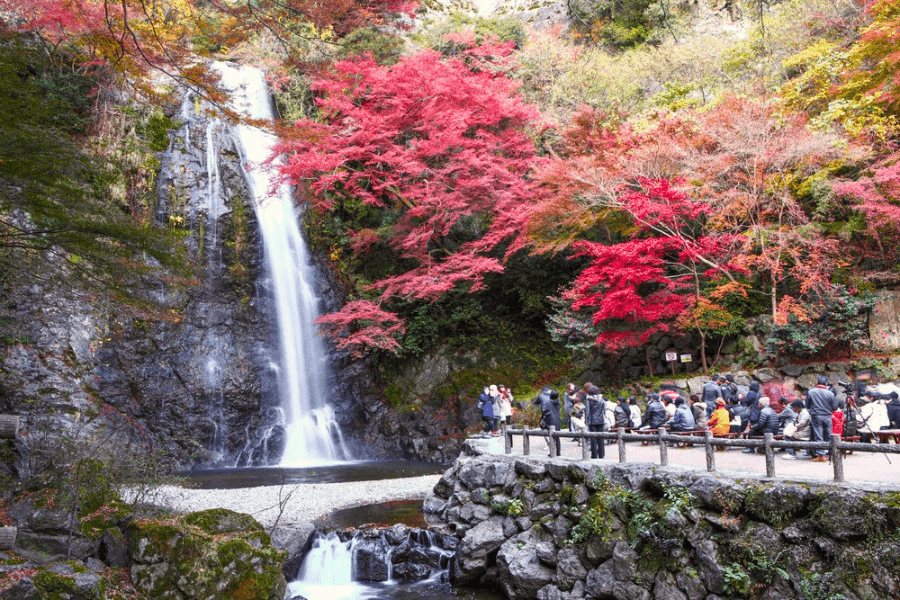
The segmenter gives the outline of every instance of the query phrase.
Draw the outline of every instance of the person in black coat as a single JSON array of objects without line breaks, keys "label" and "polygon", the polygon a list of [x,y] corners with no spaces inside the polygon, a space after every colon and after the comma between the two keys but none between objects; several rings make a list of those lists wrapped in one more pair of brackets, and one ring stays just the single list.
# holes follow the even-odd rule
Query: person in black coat
[{"label": "person in black coat", "polygon": [[[759,410],[755,421],[751,420],[749,428],[749,436],[757,438],[762,437],[767,433],[777,434],[779,423],[778,415],[770,405],[770,399],[763,395],[758,402]],[[742,451],[745,453],[752,453],[758,450],[753,448],[747,448]],[[757,451],[762,452],[762,448]]]},{"label": "person in black coat", "polygon": [[890,422],[889,429],[900,429],[900,398],[895,390],[894,391],[890,393],[891,400],[886,405],[888,416]]},{"label": "person in black coat", "polygon": [[760,385],[758,381],[752,381],[749,386],[749,390],[747,394],[741,402],[744,406],[753,408],[753,406],[758,405],[758,401],[761,396],[759,389]]},{"label": "person in black coat", "polygon": [[665,408],[662,403],[658,394],[650,394],[648,397],[648,404],[641,423],[640,429],[657,429],[666,422]]},{"label": "person in black coat", "polygon": [[[597,386],[592,386],[586,390],[587,394],[585,400],[585,421],[589,432],[599,432],[603,431],[605,423],[606,402]],[[592,459],[601,458],[605,458],[605,445],[601,439],[591,438],[590,441]]]},{"label": "person in black coat", "polygon": [[[558,432],[560,429],[560,408],[559,393],[555,390],[550,390],[545,400],[542,400],[541,407],[541,427],[545,429],[552,427]],[[560,438],[550,438],[548,435],[548,447],[552,440],[556,446],[556,455],[560,455]]]}]

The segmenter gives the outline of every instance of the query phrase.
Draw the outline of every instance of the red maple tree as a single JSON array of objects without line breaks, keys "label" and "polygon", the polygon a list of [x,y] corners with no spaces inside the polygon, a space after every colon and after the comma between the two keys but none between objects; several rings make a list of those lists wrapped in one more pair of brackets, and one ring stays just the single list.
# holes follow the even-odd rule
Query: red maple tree
[{"label": "red maple tree", "polygon": [[[362,227],[352,233],[354,251],[362,256],[376,248],[394,252],[394,273],[371,284],[368,290],[379,290],[382,304],[394,299],[431,301],[460,286],[472,292],[482,288],[485,274],[503,271],[505,259],[524,246],[523,230],[533,189],[527,177],[535,162],[534,145],[524,130],[538,117],[535,111],[516,96],[517,83],[485,67],[492,57],[509,51],[500,46],[489,50],[473,47],[470,54],[448,58],[430,50],[403,58],[394,66],[380,66],[370,59],[337,62],[333,72],[314,83],[321,121],[299,121],[278,149],[287,155],[282,171],[288,182],[304,187],[315,210],[340,212],[348,222],[368,211],[377,210],[388,226]],[[332,323],[341,318],[350,323],[358,317],[347,308],[327,320]]]},{"label": "red maple tree", "polygon": [[632,224],[630,239],[614,244],[583,241],[573,243],[574,258],[586,256],[592,260],[564,296],[569,300],[573,311],[589,308],[593,311],[593,324],[599,328],[595,343],[608,352],[615,353],[625,348],[645,344],[653,335],[679,330],[686,310],[695,304],[704,282],[714,276],[731,277],[727,261],[735,242],[734,237],[703,230],[703,223],[712,208],[710,204],[689,196],[666,180],[638,179],[639,187],[623,188],[615,198],[615,209],[624,213]]}]

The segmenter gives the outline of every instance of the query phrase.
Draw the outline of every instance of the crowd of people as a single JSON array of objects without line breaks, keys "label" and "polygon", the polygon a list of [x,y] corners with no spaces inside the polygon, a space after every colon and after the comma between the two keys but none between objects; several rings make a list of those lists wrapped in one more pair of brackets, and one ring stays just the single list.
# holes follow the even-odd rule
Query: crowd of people
[{"label": "crowd of people", "polygon": [[484,386],[482,393],[478,396],[477,408],[481,412],[484,423],[484,429],[481,435],[484,437],[499,436],[501,427],[505,428],[511,421],[513,410],[512,404],[514,400],[512,392],[504,384],[496,385]]},{"label": "crowd of people", "polygon": [[[733,376],[716,374],[704,384],[700,393],[685,398],[675,386],[662,386],[659,392],[646,395],[646,408],[642,411],[635,396],[606,399],[597,386],[589,382],[579,387],[569,382],[561,399],[558,391],[545,387],[532,402],[541,410],[540,426],[544,429],[596,432],[623,428],[627,430],[657,430],[663,427],[671,432],[711,432],[717,437],[739,434],[760,438],[769,433],[783,436],[785,440],[829,442],[833,433],[848,437],[859,437],[865,442],[877,442],[876,431],[900,428],[900,398],[895,390],[886,395],[870,390],[859,390],[858,398],[849,393],[841,400],[826,376],[819,375],[816,386],[796,397],[782,395],[776,399],[765,396],[756,380],[742,390],[735,384]],[[504,385],[485,387],[477,402],[485,423],[483,436],[499,435],[499,428],[510,424],[513,395]],[[804,453],[787,450],[783,458],[791,460],[804,458],[820,462],[828,461],[828,450],[819,449]],[[605,458],[605,447],[603,440],[590,438],[591,458]],[[554,441],[559,455],[561,440],[557,437]],[[742,452],[753,453],[757,449],[747,448]]]}]

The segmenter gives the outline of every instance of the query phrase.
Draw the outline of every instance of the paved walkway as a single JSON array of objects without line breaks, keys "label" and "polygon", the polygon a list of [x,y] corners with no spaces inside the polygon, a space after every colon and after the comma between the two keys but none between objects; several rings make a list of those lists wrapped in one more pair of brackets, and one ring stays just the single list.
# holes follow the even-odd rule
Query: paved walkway
[{"label": "paved walkway", "polygon": [[[844,457],[844,473],[846,482],[859,485],[870,483],[876,488],[900,489],[900,454],[855,452]],[[776,452],[775,471],[777,478],[810,479],[825,483],[832,482],[834,475],[833,466],[829,463],[820,463],[807,460],[783,460],[784,452]],[[766,475],[765,456],[761,454],[745,454],[738,447],[714,453],[717,472],[731,474],[751,474],[761,477]],[[667,447],[669,465],[706,472],[706,458],[704,446],[680,448]],[[645,446],[638,442],[626,442],[626,458],[628,462],[658,464],[660,459],[659,447],[654,444]],[[561,457],[581,460],[583,450],[574,440],[561,440]],[[530,436],[531,455],[542,457],[550,455],[543,439]],[[479,440],[491,453],[505,453],[503,437]],[[606,458],[597,460],[606,463],[618,463],[617,445],[606,446]],[[522,436],[513,436],[513,454],[522,455]]]}]

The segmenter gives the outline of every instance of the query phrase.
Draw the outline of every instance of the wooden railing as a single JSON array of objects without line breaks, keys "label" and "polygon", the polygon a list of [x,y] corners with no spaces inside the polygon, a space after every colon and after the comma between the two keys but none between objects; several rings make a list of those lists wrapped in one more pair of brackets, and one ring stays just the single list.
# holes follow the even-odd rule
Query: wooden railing
[{"label": "wooden railing", "polygon": [[606,432],[579,432],[532,429],[525,426],[520,429],[508,427],[504,434],[506,455],[513,453],[513,436],[521,436],[523,440],[523,455],[530,455],[530,441],[532,437],[548,438],[550,457],[556,457],[558,439],[581,439],[583,460],[590,460],[590,439],[597,439],[602,443],[608,440],[617,440],[618,458],[620,463],[626,463],[626,441],[658,442],[661,466],[669,465],[667,443],[692,444],[705,447],[707,471],[715,472],[715,448],[760,448],[764,451],[767,477],[775,477],[775,449],[810,450],[830,450],[835,482],[844,482],[843,453],[856,451],[875,453],[900,454],[900,445],[857,443],[842,441],[838,434],[832,435],[830,442],[804,442],[780,440],[769,432],[762,438],[741,439],[726,437],[715,437],[708,431],[701,435],[669,434],[665,429],[653,430],[644,430],[640,433],[628,433],[623,429]]}]

